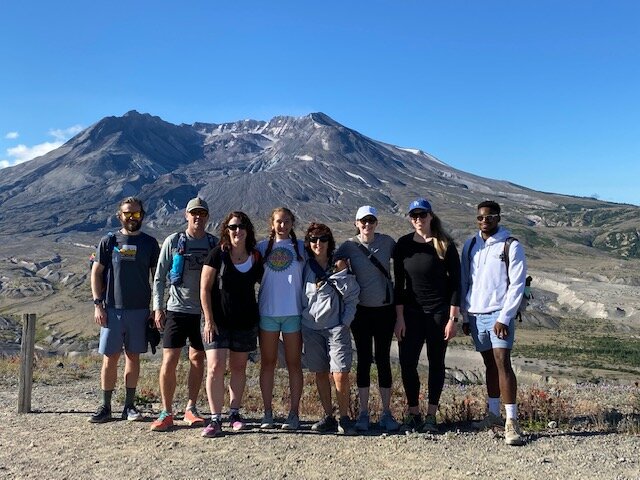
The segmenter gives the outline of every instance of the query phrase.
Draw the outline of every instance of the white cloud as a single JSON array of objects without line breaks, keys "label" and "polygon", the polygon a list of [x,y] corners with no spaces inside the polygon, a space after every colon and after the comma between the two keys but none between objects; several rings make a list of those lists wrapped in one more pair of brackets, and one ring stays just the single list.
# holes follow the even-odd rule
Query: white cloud
[{"label": "white cloud", "polygon": [[9,132],[5,135],[5,139],[16,139],[19,137],[19,133],[15,131],[11,131],[13,132]]},{"label": "white cloud", "polygon": [[[30,146],[22,144],[6,149],[6,155],[10,158],[0,159],[0,169],[26,162],[32,159],[43,155],[63,145],[66,140],[75,135],[85,128],[80,125],[75,125],[65,129],[52,129],[47,133],[51,136],[54,137],[55,141],[49,142],[45,142]],[[6,137],[7,139],[11,135],[16,134],[12,138],[18,138],[18,132],[9,132]]]}]

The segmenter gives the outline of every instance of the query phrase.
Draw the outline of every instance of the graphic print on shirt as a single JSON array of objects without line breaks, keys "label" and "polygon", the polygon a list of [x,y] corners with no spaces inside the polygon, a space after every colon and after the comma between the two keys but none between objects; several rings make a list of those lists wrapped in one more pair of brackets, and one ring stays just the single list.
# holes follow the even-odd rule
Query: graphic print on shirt
[{"label": "graphic print on shirt", "polygon": [[209,250],[205,248],[189,248],[189,253],[185,255],[186,265],[187,270],[194,270],[201,271],[204,264],[204,260],[209,252]]},{"label": "graphic print on shirt", "polygon": [[136,257],[137,249],[137,245],[127,245],[125,244],[120,247],[119,251],[120,255],[120,259],[124,261],[135,261]]},{"label": "graphic print on shirt", "polygon": [[289,249],[285,247],[275,247],[271,252],[268,258],[266,263],[268,268],[275,271],[283,271],[289,268],[293,262],[294,258],[294,253]]}]

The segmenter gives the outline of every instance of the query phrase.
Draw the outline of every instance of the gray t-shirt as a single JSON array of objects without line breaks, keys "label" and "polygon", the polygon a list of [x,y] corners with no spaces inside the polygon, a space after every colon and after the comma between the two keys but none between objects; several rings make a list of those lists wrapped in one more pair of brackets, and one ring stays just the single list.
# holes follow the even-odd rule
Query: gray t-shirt
[{"label": "gray t-shirt", "polygon": [[[393,304],[393,288],[390,281],[384,275],[371,261],[359,246],[360,242],[356,237],[344,242],[335,253],[335,258],[348,258],[360,288],[359,304],[368,307],[378,307]],[[373,243],[362,243],[378,260],[390,274],[390,263],[395,247],[395,241],[388,235],[375,233]],[[385,302],[388,296],[389,301]]]},{"label": "gray t-shirt", "polygon": [[[206,234],[202,239],[197,239],[187,234],[184,258],[184,265],[181,285],[169,285],[169,297],[166,310],[174,312],[196,314],[201,314],[200,295],[200,279],[202,267],[205,259],[211,249],[211,243]],[[168,274],[172,267],[173,257],[177,250],[177,246],[181,231],[167,237],[162,246],[153,285],[153,309],[158,310],[163,308],[165,288],[168,283]],[[219,239],[214,237],[216,245]]]},{"label": "gray t-shirt", "polygon": [[102,238],[97,250],[96,260],[107,268],[108,258],[111,257],[111,270],[109,274],[106,296],[106,304],[107,308],[130,309],[148,309],[151,297],[150,276],[158,261],[159,247],[156,239],[143,232],[137,235],[124,235],[119,231],[115,233],[117,244],[111,253],[107,252],[109,241],[108,235]]}]

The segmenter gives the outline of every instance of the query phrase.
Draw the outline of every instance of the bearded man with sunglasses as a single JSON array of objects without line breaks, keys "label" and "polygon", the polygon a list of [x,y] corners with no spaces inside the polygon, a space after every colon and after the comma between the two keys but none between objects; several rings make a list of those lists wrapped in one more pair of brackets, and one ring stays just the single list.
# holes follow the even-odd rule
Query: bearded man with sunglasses
[{"label": "bearded man with sunglasses", "polygon": [[[206,201],[197,197],[188,202],[184,213],[187,224],[187,229],[170,235],[163,241],[153,286],[153,307],[156,327],[163,332],[163,359],[159,376],[159,380],[163,409],[158,417],[151,425],[151,431],[167,431],[174,426],[173,401],[176,385],[176,371],[181,352],[189,339],[189,371],[187,380],[188,398],[183,420],[189,426],[204,426],[205,420],[199,415],[196,404],[203,378],[205,365],[205,354],[201,329],[200,278],[204,262],[209,253],[218,243],[218,238],[205,231],[209,218],[209,209]],[[169,287],[169,295],[165,313],[164,300],[167,283]]]},{"label": "bearded man with sunglasses", "polygon": [[97,249],[91,272],[91,286],[95,308],[94,319],[101,328],[98,352],[103,355],[101,382],[103,403],[88,420],[93,423],[104,423],[111,419],[111,400],[117,377],[117,366],[123,347],[125,352],[125,367],[124,376],[126,389],[125,402],[122,418],[131,421],[143,420],[141,413],[134,406],[135,395],[140,369],[139,355],[147,351],[146,328],[150,313],[149,309],[151,297],[150,279],[158,261],[159,247],[156,239],[140,230],[145,213],[141,200],[135,197],[127,197],[120,202],[117,214],[121,229],[102,238]]},{"label": "bearded man with sunglasses", "polygon": [[[477,234],[465,242],[461,258],[461,310],[463,314],[463,330],[466,335],[471,334],[477,351],[481,353],[486,369],[486,376],[489,412],[486,418],[473,424],[476,429],[483,429],[505,425],[505,444],[510,445],[523,445],[524,439],[518,423],[516,400],[517,382],[511,363],[511,351],[514,343],[515,319],[524,291],[526,275],[526,261],[523,246],[503,227],[499,226],[501,210],[499,204],[491,200],[479,203],[477,219],[479,230]],[[506,423],[502,419],[500,412],[500,399],[505,403]]]}]

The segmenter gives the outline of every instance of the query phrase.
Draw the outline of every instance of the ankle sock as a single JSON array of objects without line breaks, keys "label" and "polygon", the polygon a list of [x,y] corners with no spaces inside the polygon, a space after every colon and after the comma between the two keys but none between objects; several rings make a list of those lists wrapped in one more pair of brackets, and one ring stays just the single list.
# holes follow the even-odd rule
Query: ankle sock
[{"label": "ankle sock", "polygon": [[509,419],[517,419],[517,404],[505,404],[506,418]]},{"label": "ankle sock", "polygon": [[501,403],[500,397],[495,398],[491,397],[488,398],[488,399],[488,406],[489,412],[490,412],[500,417]]}]

